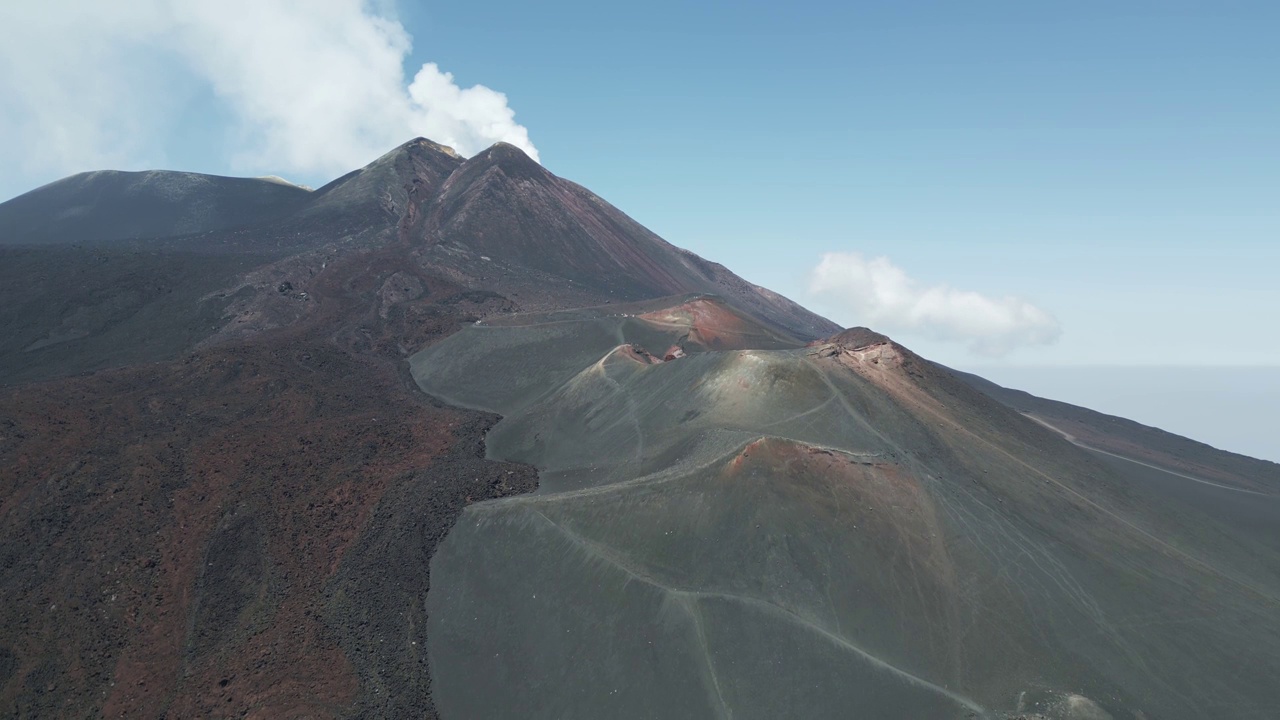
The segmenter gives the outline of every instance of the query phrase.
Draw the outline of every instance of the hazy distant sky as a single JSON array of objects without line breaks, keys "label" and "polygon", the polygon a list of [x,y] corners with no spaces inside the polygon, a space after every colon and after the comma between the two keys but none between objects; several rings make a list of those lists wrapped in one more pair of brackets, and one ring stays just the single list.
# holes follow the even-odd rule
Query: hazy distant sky
[{"label": "hazy distant sky", "polygon": [[1021,367],[1007,366],[973,367],[976,373],[1005,386],[1019,388],[1043,397],[1062,399],[1105,413],[1131,419],[1226,450],[1280,463],[1280,434],[1277,430],[1277,410],[1280,406],[1280,368],[1272,367],[1090,367]]},{"label": "hazy distant sky", "polygon": [[212,3],[170,0],[115,4],[62,2],[4,4],[0,16],[0,193],[5,198],[75,170],[160,166],[228,174],[274,173],[315,186],[415,134],[434,134],[470,153],[498,138],[524,145],[552,171],[588,186],[665,237],[848,324],[869,324],[950,365],[1280,365],[1280,3],[1151,1],[786,3],[380,2],[337,0]]}]

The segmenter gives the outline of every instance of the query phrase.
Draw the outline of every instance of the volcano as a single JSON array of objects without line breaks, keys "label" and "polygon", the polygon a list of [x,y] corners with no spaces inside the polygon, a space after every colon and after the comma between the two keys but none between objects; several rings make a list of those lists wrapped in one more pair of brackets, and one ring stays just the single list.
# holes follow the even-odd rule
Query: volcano
[{"label": "volcano", "polygon": [[1280,466],[1219,450],[1145,426],[1012,390],[931,362],[871,328],[843,328],[658,237],[600,198],[501,143],[469,159],[421,137],[315,191],[272,179],[239,179],[171,172],[91,173],[56,182],[0,205],[0,590],[0,708],[13,717],[842,718],[1028,718],[1146,720],[1273,717],[1280,691]]}]

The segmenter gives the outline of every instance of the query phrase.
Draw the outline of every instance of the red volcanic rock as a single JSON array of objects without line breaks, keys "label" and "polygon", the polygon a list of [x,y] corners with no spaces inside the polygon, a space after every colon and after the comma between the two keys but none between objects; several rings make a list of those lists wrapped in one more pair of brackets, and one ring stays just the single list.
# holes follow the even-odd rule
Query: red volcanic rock
[{"label": "red volcanic rock", "polygon": [[706,350],[741,349],[760,346],[762,340],[767,344],[790,344],[798,342],[785,333],[766,326],[753,317],[749,319],[717,297],[698,297],[681,304],[636,316],[655,325],[671,327],[676,326],[687,328],[687,342]]},{"label": "red volcanic rock", "polygon": [[[33,716],[332,717],[348,714],[432,717],[421,605],[430,553],[468,503],[535,488],[533,468],[484,460],[483,435],[497,417],[433,404],[400,376],[401,350],[451,333],[465,321],[468,305],[447,281],[414,275],[400,250],[390,250],[331,265],[309,285],[321,310],[294,326],[200,351],[175,362],[131,367],[0,391],[0,539],[0,639],[12,669],[0,681],[0,706]],[[361,691],[371,671],[391,680],[383,694]],[[388,293],[388,284],[422,291]]]}]

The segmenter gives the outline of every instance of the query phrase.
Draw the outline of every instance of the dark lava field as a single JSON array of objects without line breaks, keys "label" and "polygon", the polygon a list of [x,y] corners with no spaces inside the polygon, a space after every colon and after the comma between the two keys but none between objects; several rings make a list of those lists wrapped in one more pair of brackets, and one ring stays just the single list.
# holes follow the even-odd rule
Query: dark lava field
[{"label": "dark lava field", "polygon": [[844,329],[656,236],[598,197],[501,143],[469,159],[420,138],[315,191],[276,182],[160,171],[74,175],[0,205],[0,716],[20,718],[563,718],[1185,720],[1280,718],[1280,466],[948,370],[868,328]]}]

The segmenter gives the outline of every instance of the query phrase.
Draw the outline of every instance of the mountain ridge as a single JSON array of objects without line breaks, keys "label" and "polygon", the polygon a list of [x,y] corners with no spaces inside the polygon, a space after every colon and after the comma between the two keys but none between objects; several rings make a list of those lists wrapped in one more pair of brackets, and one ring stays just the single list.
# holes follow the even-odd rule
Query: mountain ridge
[{"label": "mountain ridge", "polygon": [[85,172],[56,181],[0,204],[0,245],[32,244],[37,245],[63,244],[71,240],[83,243],[193,234],[250,225],[282,216],[303,205],[312,194],[304,188],[260,178],[240,178],[173,171],[105,171]]},{"label": "mountain ridge", "polygon": [[[74,193],[0,205],[0,216],[39,229],[33,242],[0,236],[0,326],[12,341],[0,349],[0,660],[0,708],[12,716],[479,717],[840,717],[854,707],[881,718],[1187,720],[1216,715],[1263,717],[1279,703],[1280,495],[1261,465],[999,387],[935,364],[870,328],[843,328],[660,238],[585,188],[554,175],[512,146],[497,145],[469,159],[419,137],[312,192],[254,180],[269,196],[247,225],[175,225],[161,212],[155,227],[178,234],[136,237],[109,206],[97,237],[58,223],[57,207],[85,205]],[[179,210],[210,205],[199,193],[162,206]]]},{"label": "mountain ridge", "polygon": [[[778,325],[796,325],[816,338],[835,326],[790,301],[744,281],[724,268],[671,246],[593,194],[551,174],[514,146],[499,144],[469,159],[425,138],[415,138],[312,192],[268,181],[227,179],[287,199],[239,220],[195,226],[156,225],[169,235],[120,231],[88,236],[127,278],[164,273],[162,256],[185,251],[209,256],[198,286],[184,283],[157,293],[130,291],[120,298],[120,275],[85,281],[83,271],[51,260],[72,236],[58,234],[59,222],[40,209],[41,189],[0,204],[0,215],[16,233],[0,237],[0,252],[10,253],[13,272],[41,263],[41,285],[69,288],[64,310],[35,309],[19,292],[26,280],[16,277],[0,295],[0,321],[30,340],[0,353],[0,377],[41,378],[53,373],[111,366],[96,359],[113,355],[133,359],[171,358],[177,347],[201,346],[294,322],[311,307],[308,284],[332,260],[397,243],[409,250],[412,262],[474,289],[521,296],[521,304],[538,309],[642,299],[684,292],[713,292],[735,297]],[[136,346],[128,352],[68,353],[69,348],[93,346],[104,333],[129,336],[146,334],[133,318],[171,314],[181,308],[182,339]],[[207,204],[198,195],[184,195],[175,200],[179,216]],[[46,201],[79,207],[86,199],[63,191]],[[174,288],[184,291],[181,304],[171,309],[164,299]],[[511,213],[539,216],[531,227]],[[103,182],[123,182],[132,176],[107,174]],[[56,348],[59,360],[51,364],[42,358]],[[108,189],[115,194],[129,192],[129,183]],[[113,215],[104,215],[98,224],[121,221]],[[118,305],[119,309],[106,314],[97,308]],[[76,363],[77,354],[93,361]]]}]

